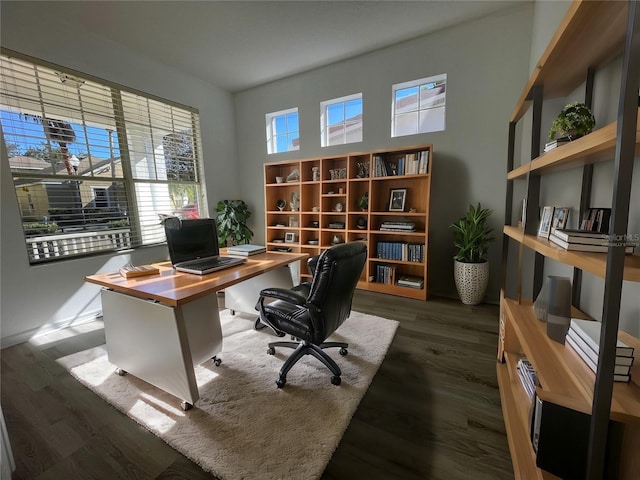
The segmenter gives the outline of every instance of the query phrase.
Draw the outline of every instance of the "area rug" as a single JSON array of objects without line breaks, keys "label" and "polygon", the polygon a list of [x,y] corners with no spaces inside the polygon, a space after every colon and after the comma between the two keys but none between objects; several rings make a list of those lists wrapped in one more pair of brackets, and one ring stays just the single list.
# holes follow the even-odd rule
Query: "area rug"
[{"label": "area rug", "polygon": [[331,384],[329,371],[313,357],[306,356],[288,373],[286,386],[281,390],[276,387],[275,381],[283,361],[294,350],[278,347],[274,356],[266,354],[267,343],[278,339],[265,330],[257,331],[252,329],[254,317],[240,315],[232,316],[227,309],[220,314],[224,334],[222,364],[216,367],[211,361],[195,368],[200,397],[192,410],[185,412],[180,409],[180,400],[130,375],[121,377],[114,374],[114,366],[108,362],[104,345],[97,348],[91,361],[70,369],[70,373],[83,384],[207,471],[223,480],[282,479],[316,479],[320,477],[342,437],[356,409],[384,358],[396,331],[399,322],[355,312],[328,340],[349,343],[349,355],[341,356],[336,348],[327,350],[342,369],[342,383],[338,387]]}]

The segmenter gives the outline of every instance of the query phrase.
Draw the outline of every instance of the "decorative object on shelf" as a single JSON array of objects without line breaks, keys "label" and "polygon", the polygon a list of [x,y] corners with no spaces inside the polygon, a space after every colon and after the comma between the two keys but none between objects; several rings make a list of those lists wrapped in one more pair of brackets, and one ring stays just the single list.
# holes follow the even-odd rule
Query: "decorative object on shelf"
[{"label": "decorative object on shelf", "polygon": [[554,207],[550,206],[544,206],[543,209],[537,233],[537,236],[545,238],[549,238],[554,210]]},{"label": "decorative object on shelf", "polygon": [[361,211],[367,211],[369,206],[369,192],[365,192],[362,196],[358,198],[358,209],[359,207]]},{"label": "decorative object on shelf", "polygon": [[312,208],[312,212],[319,212],[319,207],[317,206],[313,206]]},{"label": "decorative object on shelf", "polygon": [[344,229],[345,227],[345,223],[343,222],[330,222],[329,224],[329,228],[332,229]]},{"label": "decorative object on shelf", "polygon": [[344,193],[344,189],[343,187],[339,187],[338,189],[338,193],[341,195],[345,194]]},{"label": "decorative object on shelf", "polygon": [[334,245],[342,243],[344,243],[344,240],[342,236],[337,234],[335,235],[334,235],[331,243]]},{"label": "decorative object on shelf", "polygon": [[276,203],[277,208],[281,211],[283,211],[286,205],[286,200],[282,199],[278,199]]},{"label": "decorative object on shelf", "polygon": [[547,335],[550,339],[564,345],[566,336],[570,326],[571,316],[571,282],[569,278],[549,275],[547,278],[534,304],[534,309],[536,317],[540,320],[547,323]]},{"label": "decorative object on shelf", "polygon": [[317,245],[319,244],[319,240],[317,239],[311,239],[307,241],[307,244],[312,245]]},{"label": "decorative object on shelf", "polygon": [[219,243],[222,246],[226,246],[250,243],[253,235],[252,230],[248,227],[246,222],[250,218],[251,214],[246,203],[242,200],[222,200],[217,203],[216,208],[216,220]]},{"label": "decorative object on shelf", "polygon": [[295,216],[290,216],[289,219],[289,227],[293,228],[297,228],[299,225],[299,221],[297,217]]},{"label": "decorative object on shelf", "polygon": [[278,184],[282,184],[284,181],[284,177],[280,176],[276,176],[278,177],[275,177],[277,185]]},{"label": "decorative object on shelf", "polygon": [[296,167],[287,177],[286,180],[288,182],[295,182],[299,181],[300,178],[299,171]]},{"label": "decorative object on shelf", "polygon": [[315,220],[313,221],[311,221],[309,225],[310,228],[319,228],[319,221]]},{"label": "decorative object on shelf", "polygon": [[400,211],[400,212],[404,211],[405,207],[407,192],[408,188],[399,188],[397,189],[391,189],[390,196],[389,207],[389,211]]},{"label": "decorative object on shelf", "polygon": [[315,181],[320,181],[320,168],[316,166],[315,166],[313,167],[312,168],[312,180]]},{"label": "decorative object on shelf", "polygon": [[356,225],[358,229],[366,229],[367,227],[367,221],[366,217],[362,216],[359,216],[357,220],[357,225]]},{"label": "decorative object on shelf", "polygon": [[368,178],[369,176],[369,171],[370,169],[369,162],[357,162],[356,165],[358,169],[358,172],[356,176],[358,178]]},{"label": "decorative object on shelf", "polygon": [[295,191],[293,191],[292,193],[291,191],[290,201],[290,205],[291,211],[297,211],[299,210],[300,202],[300,196],[299,192]]},{"label": "decorative object on shelf", "polygon": [[335,169],[330,169],[329,172],[331,181],[332,180],[345,179],[346,177],[346,173],[347,169],[345,168],[339,168]]},{"label": "decorative object on shelf", "polygon": [[567,105],[563,108],[558,116],[553,123],[549,133],[549,139],[554,140],[558,134],[560,138],[566,138],[573,140],[588,134],[592,131],[595,125],[595,119],[589,107],[581,102],[576,102]]},{"label": "decorative object on shelf", "polygon": [[342,212],[344,208],[342,203],[341,202],[337,202],[335,205],[335,207],[334,211],[338,212]]},{"label": "decorative object on shelf", "polygon": [[296,243],[298,239],[298,237],[296,233],[292,232],[286,232],[285,235],[284,242],[287,243]]},{"label": "decorative object on shelf", "polygon": [[454,258],[454,277],[457,290],[462,302],[468,305],[476,305],[482,301],[488,284],[489,274],[489,264],[486,258],[489,246],[495,240],[491,234],[492,230],[488,225],[488,219],[493,211],[489,209],[482,209],[480,202],[476,207],[470,205],[466,214],[449,226],[454,230],[454,246],[459,249]]}]

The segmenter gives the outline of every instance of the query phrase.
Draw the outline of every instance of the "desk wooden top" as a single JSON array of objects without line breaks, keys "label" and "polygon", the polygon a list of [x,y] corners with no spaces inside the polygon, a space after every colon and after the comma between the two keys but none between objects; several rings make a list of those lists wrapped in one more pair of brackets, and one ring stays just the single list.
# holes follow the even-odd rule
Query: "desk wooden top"
[{"label": "desk wooden top", "polygon": [[153,264],[161,270],[159,274],[138,277],[127,279],[121,276],[118,272],[97,274],[85,277],[86,282],[93,283],[118,292],[145,299],[151,299],[170,306],[178,306],[254,277],[271,270],[308,257],[307,253],[293,253],[267,252],[260,254],[249,256],[244,264],[217,271],[206,275],[199,275],[175,271],[170,262]]}]

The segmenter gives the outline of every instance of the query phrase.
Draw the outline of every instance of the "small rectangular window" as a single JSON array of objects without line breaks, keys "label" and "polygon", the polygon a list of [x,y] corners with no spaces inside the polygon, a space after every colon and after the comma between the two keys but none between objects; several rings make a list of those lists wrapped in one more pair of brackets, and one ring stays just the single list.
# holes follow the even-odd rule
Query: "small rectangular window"
[{"label": "small rectangular window", "polygon": [[363,108],[362,93],[352,95],[326,101],[321,103],[321,147],[359,142],[362,142],[363,120]]},{"label": "small rectangular window", "polygon": [[391,136],[394,137],[432,132],[445,130],[446,92],[446,74],[439,75],[394,85],[392,89],[393,96],[392,101],[392,127]]},{"label": "small rectangular window", "polygon": [[266,114],[266,133],[268,154],[299,150],[300,146],[299,131],[298,108],[290,109]]}]

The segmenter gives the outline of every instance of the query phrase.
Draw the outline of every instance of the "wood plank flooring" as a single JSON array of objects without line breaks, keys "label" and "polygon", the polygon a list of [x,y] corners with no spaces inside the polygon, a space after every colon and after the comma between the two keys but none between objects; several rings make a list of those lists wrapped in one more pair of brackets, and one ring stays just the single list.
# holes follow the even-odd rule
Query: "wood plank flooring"
[{"label": "wood plank flooring", "polygon": [[[354,310],[399,320],[400,326],[388,354],[361,403],[323,475],[322,480],[380,479],[487,480],[514,479],[501,411],[495,369],[498,322],[498,307],[493,305],[465,306],[458,301],[435,298],[425,302],[357,290],[353,306]],[[213,477],[75,381],[56,360],[79,357],[83,351],[104,343],[104,333],[98,321],[88,325],[66,330],[47,343],[38,340],[1,350],[1,402],[17,467],[12,480],[79,479],[209,479]]]}]

